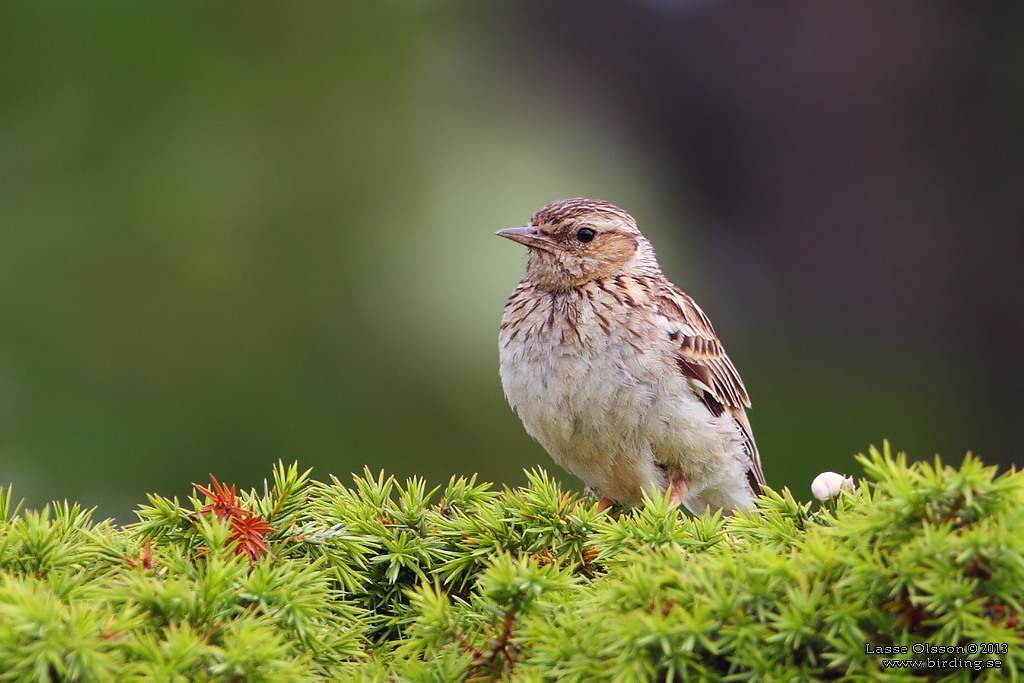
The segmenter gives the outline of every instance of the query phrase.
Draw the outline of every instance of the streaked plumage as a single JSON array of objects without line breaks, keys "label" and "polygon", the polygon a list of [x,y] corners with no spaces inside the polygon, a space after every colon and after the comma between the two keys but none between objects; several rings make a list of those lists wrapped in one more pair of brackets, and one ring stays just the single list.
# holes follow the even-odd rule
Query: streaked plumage
[{"label": "streaked plumage", "polygon": [[663,276],[652,248],[628,213],[604,201],[572,198],[550,204],[536,213],[526,228],[508,229],[497,233],[530,247],[527,277],[516,288],[506,305],[499,336],[500,371],[505,394],[527,429],[558,462],[608,501],[635,505],[652,485],[663,491],[672,484],[674,502],[685,504],[691,510],[749,507],[764,483],[759,457],[745,410],[750,404],[747,392],[706,316],[690,297]]}]

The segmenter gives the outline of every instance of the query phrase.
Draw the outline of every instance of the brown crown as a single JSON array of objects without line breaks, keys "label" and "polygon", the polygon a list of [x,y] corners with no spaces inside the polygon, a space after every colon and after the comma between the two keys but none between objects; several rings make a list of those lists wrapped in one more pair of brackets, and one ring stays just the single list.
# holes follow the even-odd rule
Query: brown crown
[{"label": "brown crown", "polygon": [[635,220],[625,211],[611,203],[601,200],[581,198],[575,198],[555,201],[537,211],[533,216],[530,222],[532,226],[539,226],[543,224],[556,225],[586,216],[596,214],[619,218],[635,228]]}]

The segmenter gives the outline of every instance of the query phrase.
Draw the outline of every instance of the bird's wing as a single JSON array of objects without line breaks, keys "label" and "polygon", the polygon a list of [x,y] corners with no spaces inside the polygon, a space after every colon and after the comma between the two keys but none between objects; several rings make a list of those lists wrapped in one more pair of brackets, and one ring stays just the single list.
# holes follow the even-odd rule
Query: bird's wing
[{"label": "bird's wing", "polygon": [[727,413],[735,420],[743,438],[743,447],[750,460],[748,475],[753,493],[760,496],[765,482],[757,449],[744,407],[751,406],[747,392],[735,367],[727,355],[709,320],[693,299],[673,284],[657,293],[654,300],[657,312],[664,320],[665,331],[670,341],[676,343],[675,360],[679,369],[711,412],[717,417]]}]

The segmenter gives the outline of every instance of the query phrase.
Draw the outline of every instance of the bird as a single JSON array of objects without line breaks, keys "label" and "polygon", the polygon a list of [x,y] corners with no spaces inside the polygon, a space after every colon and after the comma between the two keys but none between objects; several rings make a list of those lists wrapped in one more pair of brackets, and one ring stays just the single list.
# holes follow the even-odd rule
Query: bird
[{"label": "bird", "polygon": [[636,506],[656,490],[667,497],[671,506],[684,505],[692,514],[721,510],[726,514],[751,508],[766,484],[746,409],[750,407],[749,395],[709,320],[694,300],[664,276],[653,248],[628,212],[604,200],[576,198],[555,201],[535,212],[527,226],[502,229],[495,234],[528,247],[527,274],[511,294],[504,309],[498,338],[500,376],[505,396],[529,434],[545,448],[555,462],[583,481],[602,511],[612,505]]}]

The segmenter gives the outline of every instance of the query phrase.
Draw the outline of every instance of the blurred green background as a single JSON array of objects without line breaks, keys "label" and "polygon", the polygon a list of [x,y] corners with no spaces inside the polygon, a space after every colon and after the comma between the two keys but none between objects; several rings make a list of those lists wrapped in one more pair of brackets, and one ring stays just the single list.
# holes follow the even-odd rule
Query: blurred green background
[{"label": "blurred green background", "polygon": [[99,513],[127,523],[146,492],[183,496],[210,474],[245,487],[259,485],[277,459],[313,467],[316,478],[370,469],[425,477],[433,484],[477,472],[482,479],[516,486],[524,468],[540,464],[577,487],[528,436],[504,401],[497,371],[496,335],[504,301],[524,272],[526,250],[492,236],[501,227],[522,225],[538,207],[564,196],[610,199],[633,213],[654,244],[669,277],[699,300],[715,322],[754,399],[751,417],[770,485],[789,485],[807,499],[810,479],[823,469],[858,472],[851,455],[887,438],[916,456],[960,456],[980,438],[977,424],[962,418],[962,395],[949,381],[970,371],[946,362],[942,345],[881,334],[852,344],[842,331],[785,316],[753,317],[727,292],[730,267],[713,258],[715,222],[699,195],[627,109],[614,106],[554,56],[534,51],[531,6],[480,6],[458,3],[9,3],[0,4],[0,480],[33,507],[63,497],[99,507]]}]

